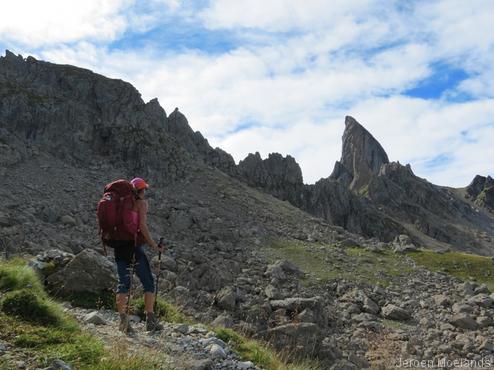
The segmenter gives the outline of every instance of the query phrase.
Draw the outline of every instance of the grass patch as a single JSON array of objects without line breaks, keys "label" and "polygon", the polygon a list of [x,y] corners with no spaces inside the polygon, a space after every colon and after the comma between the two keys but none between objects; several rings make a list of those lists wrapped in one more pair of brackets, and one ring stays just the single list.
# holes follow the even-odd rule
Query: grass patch
[{"label": "grass patch", "polygon": [[321,370],[322,368],[313,361],[301,361],[293,363],[289,363],[278,353],[265,344],[263,344],[258,341],[246,338],[233,330],[225,328],[214,328],[213,330],[218,338],[229,344],[236,353],[244,360],[251,361],[257,366],[269,370]]},{"label": "grass patch", "polygon": [[378,253],[374,252],[358,247],[351,247],[346,250],[346,253],[354,259],[353,265],[357,264],[357,273],[360,277],[360,282],[364,282],[367,281],[373,284],[379,284],[385,286],[389,285],[393,278],[405,276],[413,272],[413,267],[406,263],[403,257],[398,255],[391,251],[385,251]]},{"label": "grass patch", "polygon": [[64,314],[60,306],[48,297],[38,276],[31,268],[27,266],[26,261],[18,259],[0,262],[0,290],[3,294],[0,303],[0,309],[7,314],[13,315],[22,320],[38,324],[55,326],[69,328],[76,326],[75,321]]},{"label": "grass patch", "polygon": [[112,351],[103,357],[97,365],[91,368],[91,370],[146,370],[169,369],[169,366],[164,361],[163,355],[155,354],[157,353],[147,354],[140,354],[134,353],[125,346],[119,346],[112,349]]},{"label": "grass patch", "polygon": [[309,244],[301,242],[289,241],[278,241],[267,247],[268,259],[273,261],[277,259],[287,259],[295,264],[306,273],[305,283],[316,281],[324,282],[334,279],[341,278],[359,283],[378,284],[386,286],[396,277],[405,276],[413,271],[413,267],[408,264],[402,256],[397,255],[390,251],[385,251],[378,253],[366,250],[359,247],[349,247],[342,249],[329,245],[314,243]]},{"label": "grass patch", "polygon": [[26,261],[17,258],[10,260],[0,262],[0,292],[5,292],[23,289],[31,289],[37,294],[45,295],[42,284],[35,272],[31,268],[27,266]]},{"label": "grass patch", "polygon": [[0,309],[7,314],[14,315],[24,320],[43,325],[62,326],[71,326],[70,320],[62,313],[61,307],[46,297],[41,296],[35,293],[35,291],[28,289],[20,289],[5,294],[0,303]]},{"label": "grass patch", "polygon": [[464,280],[471,280],[480,283],[485,283],[491,291],[494,290],[494,262],[491,257],[482,256],[458,252],[451,252],[439,253],[432,251],[417,251],[407,253],[416,263],[421,265],[432,271],[441,271]]},{"label": "grass patch", "polygon": [[[21,353],[29,368],[45,367],[50,366],[54,359],[60,359],[68,363],[75,369],[108,370],[141,370],[163,369],[162,362],[155,354],[151,356],[147,354],[135,354],[129,349],[113,348],[109,351],[105,350],[102,342],[97,338],[80,330],[77,326],[70,329],[66,328],[45,327],[22,321],[15,317],[0,313],[0,339],[10,343],[15,346],[17,352]],[[10,369],[14,365],[5,362],[5,369]],[[0,361],[0,370],[2,366]]]},{"label": "grass patch", "polygon": [[28,359],[29,365],[35,367],[44,367],[49,366],[54,359],[61,359],[71,364],[76,368],[87,368],[98,363],[100,358],[104,354],[103,345],[100,341],[88,334],[81,332],[77,325],[61,327],[48,326],[44,326],[21,320],[17,317],[0,313],[0,338],[5,341],[9,342]]},{"label": "grass patch", "polygon": [[[192,323],[177,307],[170,303],[158,297],[157,299],[155,311],[156,316],[163,321],[171,323],[186,323],[190,324]],[[138,316],[144,321],[146,317],[144,299],[141,297],[132,301],[131,305],[133,313]]]}]

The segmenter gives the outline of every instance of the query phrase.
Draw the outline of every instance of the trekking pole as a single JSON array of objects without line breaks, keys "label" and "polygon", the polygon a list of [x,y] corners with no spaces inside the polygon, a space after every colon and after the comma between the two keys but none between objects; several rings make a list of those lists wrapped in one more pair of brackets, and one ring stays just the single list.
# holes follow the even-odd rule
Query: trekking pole
[{"label": "trekking pole", "polygon": [[[155,298],[153,310],[156,314],[157,301],[158,299],[159,283],[159,279],[161,274],[161,259],[162,253],[163,252],[159,251],[158,260],[158,271],[156,279],[155,296]],[[163,237],[161,237],[159,241],[158,246],[161,247],[163,243]]]},{"label": "trekking pole", "polygon": [[130,280],[129,295],[127,301],[126,312],[125,333],[126,333],[128,328],[129,322],[129,317],[130,311],[131,301],[133,290],[133,280],[135,269],[135,256],[133,253],[132,258],[131,265],[128,270],[130,271]]}]

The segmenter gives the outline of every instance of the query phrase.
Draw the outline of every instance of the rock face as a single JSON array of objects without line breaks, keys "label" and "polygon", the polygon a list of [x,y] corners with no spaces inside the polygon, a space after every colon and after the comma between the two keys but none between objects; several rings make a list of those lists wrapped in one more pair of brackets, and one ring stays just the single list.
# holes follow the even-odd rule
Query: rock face
[{"label": "rock face", "polygon": [[170,135],[176,139],[178,143],[188,151],[195,159],[204,160],[205,163],[217,168],[226,173],[233,176],[237,175],[238,171],[234,160],[232,156],[219,148],[213,149],[199,131],[193,131],[184,115],[176,107],[166,121],[165,129]]},{"label": "rock face", "polygon": [[485,177],[483,176],[477,175],[468,186],[466,189],[466,197],[470,199],[479,207],[483,207],[494,214],[494,179],[489,176]]},{"label": "rock face", "polygon": [[[121,80],[109,79],[84,69],[38,61],[32,57],[25,59],[8,52],[5,57],[0,58],[0,118],[1,128],[10,134],[15,133],[17,141],[23,140],[26,144],[17,156],[11,156],[9,163],[36,154],[39,148],[69,163],[95,163],[95,155],[103,157],[108,164],[119,167],[124,162],[128,169],[150,179],[169,181],[183,176],[187,162],[184,158],[183,150],[171,140],[162,128],[166,123],[166,114],[156,99],[144,104],[138,91],[130,84]],[[174,158],[165,162],[159,158]]]},{"label": "rock face", "polygon": [[[324,178],[313,184],[304,184],[300,167],[293,157],[289,156],[284,157],[277,153],[272,153],[264,160],[257,151],[255,154],[249,154],[244,160],[240,161],[238,167],[240,179],[249,185],[267,192],[300,208],[315,216],[323,218],[333,224],[341,226],[350,231],[368,236],[374,236],[386,241],[390,241],[398,234],[404,231],[403,227],[382,213],[366,200],[360,198],[348,189],[344,183],[331,178]],[[344,174],[350,174],[345,170]]]},{"label": "rock face", "polygon": [[330,178],[325,178],[318,181],[312,185],[304,185],[303,200],[300,205],[301,208],[314,215],[323,218],[336,225],[341,226],[350,231],[364,235],[368,237],[377,237],[381,240],[386,241],[391,241],[397,235],[405,232],[404,227],[383,213],[368,200],[360,197],[351,191],[341,183]]},{"label": "rock face", "polygon": [[283,200],[287,200],[293,204],[300,204],[301,200],[303,184],[302,172],[298,164],[293,157],[288,155],[285,157],[278,153],[271,153],[268,158],[262,160],[258,151],[254,154],[250,154],[243,160],[239,162],[238,167],[240,177],[250,186],[262,188],[265,191]]},{"label": "rock face", "polygon": [[[352,190],[358,190],[363,186],[367,185],[371,177],[378,174],[382,165],[389,162],[387,154],[377,140],[359,123],[353,117],[347,116],[345,119],[345,130],[343,136],[343,145],[341,161],[337,166],[342,166],[344,170],[345,176],[339,178],[345,183],[351,179],[347,186]],[[343,171],[339,167],[338,172]],[[348,179],[346,173],[350,176]]]}]

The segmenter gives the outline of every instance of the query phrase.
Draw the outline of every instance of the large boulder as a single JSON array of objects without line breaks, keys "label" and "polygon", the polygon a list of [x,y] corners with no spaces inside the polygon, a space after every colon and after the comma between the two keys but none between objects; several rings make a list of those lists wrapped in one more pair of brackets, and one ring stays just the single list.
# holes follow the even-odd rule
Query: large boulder
[{"label": "large boulder", "polygon": [[289,276],[296,277],[300,277],[304,275],[304,274],[296,265],[289,261],[285,260],[279,260],[274,263],[267,266],[265,273],[265,275],[273,279],[278,280],[283,280]]},{"label": "large boulder", "polygon": [[272,312],[283,312],[286,317],[289,318],[297,317],[301,321],[311,322],[323,327],[327,325],[328,318],[324,306],[322,297],[317,296],[316,297],[306,298],[297,297],[282,299],[284,300],[274,300],[270,301],[270,304]]},{"label": "large boulder", "polygon": [[107,291],[114,288],[116,284],[116,273],[114,265],[106,258],[92,249],[85,249],[78,254],[62,269],[47,277],[47,282],[50,287],[60,293],[69,295],[75,293],[93,293],[97,294],[103,291]]},{"label": "large boulder", "polygon": [[268,329],[267,334],[267,339],[277,350],[291,353],[296,356],[301,357],[309,357],[313,356],[319,352],[319,348],[321,344],[321,331],[318,325],[311,323],[301,322],[303,323],[291,323]]},{"label": "large boulder", "polygon": [[215,297],[214,301],[217,306],[225,310],[230,310],[230,311],[234,310],[236,303],[236,294],[234,289],[230,287],[225,287],[219,291]]},{"label": "large boulder", "polygon": [[343,295],[339,300],[343,302],[350,302],[355,304],[359,306],[359,310],[372,314],[376,314],[379,313],[380,309],[378,305],[361,290],[355,288],[355,289],[350,290]]},{"label": "large boulder", "polygon": [[411,316],[409,312],[393,304],[386,304],[382,309],[382,316],[385,318],[393,320],[402,321],[407,320],[411,318]]},{"label": "large boulder", "polygon": [[465,313],[460,313],[453,315],[450,320],[450,323],[456,327],[468,330],[473,330],[477,329],[478,325],[478,323],[469,315]]},{"label": "large boulder", "polygon": [[467,301],[471,304],[475,304],[485,308],[488,308],[494,306],[494,299],[490,296],[484,293],[480,293],[475,295]]}]

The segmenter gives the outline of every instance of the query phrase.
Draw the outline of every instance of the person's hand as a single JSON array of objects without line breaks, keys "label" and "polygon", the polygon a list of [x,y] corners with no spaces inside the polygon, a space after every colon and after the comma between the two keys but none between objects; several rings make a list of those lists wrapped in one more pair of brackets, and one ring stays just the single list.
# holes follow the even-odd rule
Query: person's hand
[{"label": "person's hand", "polygon": [[165,247],[164,246],[161,242],[158,245],[157,243],[153,241],[153,245],[150,247],[152,247],[154,251],[159,252],[163,252]]},{"label": "person's hand", "polygon": [[153,240],[152,239],[152,244],[151,242],[150,246],[153,250],[157,251],[159,248],[158,244]]}]

